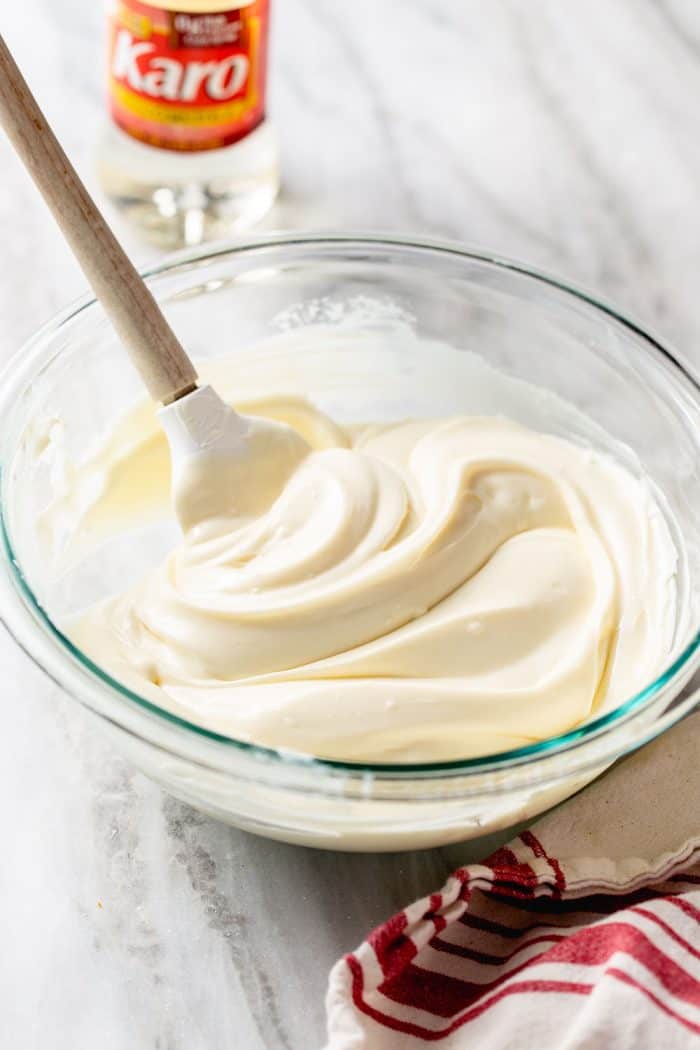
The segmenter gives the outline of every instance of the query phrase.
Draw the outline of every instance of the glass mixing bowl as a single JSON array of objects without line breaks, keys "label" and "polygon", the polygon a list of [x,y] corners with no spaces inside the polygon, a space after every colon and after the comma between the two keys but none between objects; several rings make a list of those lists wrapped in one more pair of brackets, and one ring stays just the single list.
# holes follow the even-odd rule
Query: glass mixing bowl
[{"label": "glass mixing bowl", "polygon": [[[502,412],[535,427],[612,452],[633,471],[646,473],[659,490],[682,553],[674,645],[663,673],[624,703],[557,737],[504,753],[438,764],[361,765],[266,749],[208,731],[159,708],[110,677],[67,640],[60,627],[69,613],[133,580],[172,543],[172,522],[151,521],[141,535],[107,539],[86,557],[58,562],[43,549],[41,516],[65,480],[143,392],[99,305],[86,299],[47,325],[18,354],[4,373],[0,393],[0,464],[2,472],[2,563],[0,567],[0,611],[7,628],[36,663],[99,720],[128,758],[172,794],[213,816],[260,834],[326,848],[384,850],[428,846],[475,837],[525,820],[575,791],[620,756],[666,729],[697,702],[690,680],[699,660],[698,595],[700,588],[700,392],[694,376],[656,338],[590,296],[517,264],[447,245],[365,236],[288,235],[177,256],[146,274],[149,285],[184,343],[206,372],[218,355],[236,354],[236,382],[269,393],[301,392],[343,420]],[[366,334],[404,333],[406,351],[369,356],[357,350]],[[305,337],[315,346],[325,340],[334,366],[330,370],[302,348]],[[250,346],[267,339],[276,366]]]}]

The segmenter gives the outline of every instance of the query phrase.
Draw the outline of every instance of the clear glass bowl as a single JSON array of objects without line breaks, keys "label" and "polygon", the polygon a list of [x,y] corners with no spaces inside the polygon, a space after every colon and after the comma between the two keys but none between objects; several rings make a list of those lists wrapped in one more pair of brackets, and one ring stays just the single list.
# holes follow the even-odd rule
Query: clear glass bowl
[{"label": "clear glass bowl", "polygon": [[[700,389],[689,370],[653,336],[590,296],[515,263],[445,245],[369,236],[288,235],[177,256],[145,275],[186,347],[202,362],[223,353],[239,355],[241,378],[256,370],[268,393],[302,390],[315,402],[348,419],[484,412],[519,416],[531,426],[604,448],[651,477],[662,493],[683,550],[675,642],[665,671],[622,705],[560,736],[517,750],[452,763],[368,766],[270,750],[212,733],[153,705],[100,670],[63,635],[58,625],[77,605],[111,592],[133,576],[173,537],[151,530],[143,540],[105,544],[88,563],[64,567],[60,575],[41,549],[41,512],[55,496],[61,472],[79,463],[141,394],[141,386],[97,303],[85,300],[47,325],[22,349],[5,371],[0,389],[0,450],[2,526],[0,612],[7,627],[33,660],[98,719],[128,758],[169,792],[210,814],[258,834],[329,848],[384,850],[429,846],[476,837],[525,820],[575,791],[618,757],[669,727],[697,702],[690,680],[699,660],[698,607],[700,584]],[[342,331],[332,376],[290,349],[284,369],[259,370],[249,347],[273,335],[322,325],[329,338]],[[417,363],[394,353],[374,362],[371,381],[347,337],[396,327],[450,346]],[[475,353],[505,379],[503,384],[474,384],[468,380]],[[548,394],[520,401],[507,391],[532,383]],[[62,469],[50,452],[60,445]]]}]

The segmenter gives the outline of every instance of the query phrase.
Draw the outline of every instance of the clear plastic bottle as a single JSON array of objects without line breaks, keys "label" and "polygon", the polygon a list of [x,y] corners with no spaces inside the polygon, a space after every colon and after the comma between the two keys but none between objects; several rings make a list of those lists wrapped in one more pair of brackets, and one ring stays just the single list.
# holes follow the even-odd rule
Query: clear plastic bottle
[{"label": "clear plastic bottle", "polygon": [[103,190],[120,211],[154,241],[166,247],[192,245],[252,225],[271,207],[279,187],[275,135],[265,116],[269,0],[109,0],[109,121],[98,147],[98,173]]}]

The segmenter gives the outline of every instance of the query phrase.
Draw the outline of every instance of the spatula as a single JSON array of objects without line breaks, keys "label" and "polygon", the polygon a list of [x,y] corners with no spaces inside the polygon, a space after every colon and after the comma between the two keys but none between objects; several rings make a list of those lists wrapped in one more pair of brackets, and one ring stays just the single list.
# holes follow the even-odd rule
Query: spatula
[{"label": "spatula", "polygon": [[19,156],[38,187],[152,398],[163,405],[158,414],[170,444],[175,508],[184,531],[206,518],[235,513],[246,500],[245,487],[251,480],[252,446],[268,460],[277,456],[283,460],[299,455],[296,432],[281,424],[240,416],[207,385],[199,386],[197,372],[147,286],[127,256],[62,149],[0,35],[0,121]]}]

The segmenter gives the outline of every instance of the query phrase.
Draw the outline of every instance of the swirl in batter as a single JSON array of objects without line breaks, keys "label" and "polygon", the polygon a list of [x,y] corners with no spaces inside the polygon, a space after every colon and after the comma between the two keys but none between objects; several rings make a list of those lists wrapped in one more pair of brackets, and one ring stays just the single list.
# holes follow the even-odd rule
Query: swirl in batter
[{"label": "swirl in batter", "polygon": [[452,418],[343,429],[300,400],[246,405],[246,412],[288,425],[284,457],[261,442],[230,515],[193,524],[169,558],[136,587],[93,608],[70,628],[75,643],[118,677],[184,718],[240,739],[350,761],[420,761],[464,758],[526,744],[569,729],[630,697],[660,669],[672,643],[676,553],[665,521],[647,485],[607,457],[501,418]]}]

